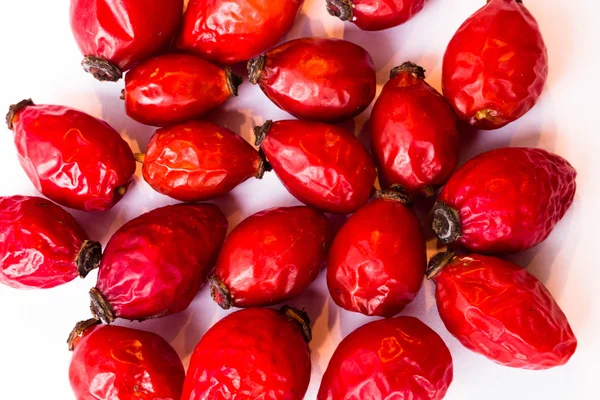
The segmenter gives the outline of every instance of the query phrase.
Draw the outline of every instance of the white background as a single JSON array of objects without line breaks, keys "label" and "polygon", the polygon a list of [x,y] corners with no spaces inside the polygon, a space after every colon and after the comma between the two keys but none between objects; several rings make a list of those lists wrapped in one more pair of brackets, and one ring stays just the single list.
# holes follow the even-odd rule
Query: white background
[{"label": "white background", "polygon": [[[501,130],[464,135],[464,159],[493,148],[505,146],[537,146],[565,156],[578,169],[578,190],[573,207],[544,244],[513,258],[526,267],[546,284],[569,318],[580,346],[567,366],[540,372],[516,370],[499,366],[467,350],[446,332],[437,315],[431,282],[426,282],[416,301],[404,313],[418,317],[435,329],[447,343],[453,355],[455,378],[446,399],[490,400],[495,399],[596,399],[600,352],[600,263],[597,256],[600,200],[598,187],[600,134],[598,105],[600,62],[597,45],[600,34],[597,18],[600,8],[594,0],[525,0],[526,5],[539,20],[550,54],[550,79],[538,105],[522,119]],[[99,83],[83,72],[79,65],[81,58],[68,26],[68,0],[0,1],[0,109],[29,96],[38,104],[51,103],[69,105],[106,120],[126,137],[134,151],[144,150],[153,129],[126,119],[119,96],[123,83]],[[0,286],[0,400],[73,399],[68,379],[69,354],[64,340],[74,323],[89,316],[87,290],[95,284],[95,272],[86,278],[49,291],[20,291]],[[379,90],[387,79],[389,69],[409,59],[427,68],[427,80],[439,90],[442,54],[453,33],[468,16],[484,4],[484,0],[431,0],[422,13],[405,25],[385,32],[367,33],[327,15],[323,0],[307,0],[302,13],[287,39],[306,36],[330,36],[354,41],[370,51],[377,66]],[[328,297],[323,274],[307,292],[290,303],[306,307],[315,324],[312,346],[313,377],[306,399],[314,399],[326,364],[340,339],[370,319],[339,310]],[[205,287],[186,312],[133,326],[158,333],[171,342],[187,366],[191,352],[203,333],[226,313],[213,304]],[[137,215],[173,201],[156,193],[142,180],[139,169],[134,186],[114,210],[101,214],[73,213],[92,237],[105,242],[118,227]],[[230,228],[249,215],[268,207],[297,204],[271,173],[262,181],[249,181],[218,202],[230,220]],[[265,99],[260,90],[246,82],[241,88],[240,96],[209,117],[250,139],[252,127],[268,119],[280,119],[289,117]],[[10,131],[0,127],[0,195],[37,194],[18,163]],[[369,110],[345,126],[360,135]],[[435,241],[429,241],[430,254],[435,251]]]}]

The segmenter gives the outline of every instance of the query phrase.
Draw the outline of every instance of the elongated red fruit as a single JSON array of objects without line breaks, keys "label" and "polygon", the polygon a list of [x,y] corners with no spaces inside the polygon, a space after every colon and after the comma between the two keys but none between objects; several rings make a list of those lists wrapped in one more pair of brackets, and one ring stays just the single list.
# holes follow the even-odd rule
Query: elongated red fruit
[{"label": "elongated red fruit", "polygon": [[576,351],[577,342],[565,315],[549,292],[540,281],[522,267],[495,257],[473,254],[456,256],[453,251],[439,254],[431,260],[427,276],[436,282],[436,300],[440,316],[446,327],[464,346],[486,357],[499,364],[511,367],[537,370],[546,369],[565,364]]},{"label": "elongated red fruit", "polygon": [[88,236],[73,217],[60,207],[49,201],[38,197],[18,196],[0,197],[0,230],[1,234],[0,249],[0,283],[17,289],[36,288],[51,288],[68,282],[79,276],[84,277],[92,270],[99,266],[101,254],[101,243],[89,240]]},{"label": "elongated red fruit", "polygon": [[153,58],[134,67],[126,74],[124,96],[127,115],[139,122],[147,125],[162,126],[172,125],[200,117],[209,110],[214,108],[226,102],[231,96],[237,96],[239,84],[243,83],[241,78],[232,73],[231,69],[227,67],[223,69],[198,57],[182,54],[170,54]]},{"label": "elongated red fruit", "polygon": [[411,195],[419,194],[432,195],[436,187],[445,183],[457,166],[459,154],[459,141],[456,116],[447,102],[438,92],[425,81],[424,69],[408,61],[390,72],[390,77],[374,106],[370,119],[372,150],[377,162],[380,181],[384,188],[394,184],[400,184]]},{"label": "elongated red fruit", "polygon": [[85,57],[82,64],[85,70],[101,81],[117,81],[122,77],[122,73],[138,62],[145,60],[164,48],[172,39],[178,29],[183,13],[184,0],[71,0],[70,14],[71,28],[80,50]]},{"label": "elongated red fruit", "polygon": [[382,30],[394,27],[403,24],[419,12],[424,6],[427,0],[326,0],[327,9],[330,14],[339,18],[343,21],[348,21],[353,23],[363,30],[372,31]]},{"label": "elongated red fruit", "polygon": [[535,246],[545,240],[570,207],[573,201],[576,189],[576,171],[564,158],[541,149],[527,148],[503,148],[484,153],[472,159],[456,171],[443,189],[433,210],[432,228],[443,243],[447,243],[481,253],[510,253],[523,251]]},{"label": "elongated red fruit", "polygon": [[448,46],[444,57],[442,78],[444,94],[455,110],[459,118],[480,129],[497,129],[520,118],[534,106],[541,94],[548,76],[548,61],[547,50],[537,22],[520,0],[488,0],[486,5],[466,20],[455,34]]},{"label": "elongated red fruit", "polygon": [[400,193],[392,191],[379,191],[376,199],[365,205],[349,218],[336,235],[329,254],[327,268],[327,282],[330,294],[337,305],[347,310],[362,313],[366,315],[391,317],[397,314],[415,298],[423,283],[427,261],[425,241],[420,222],[415,214],[407,207],[408,199]]},{"label": "elongated red fruit", "polygon": [[256,150],[242,138],[226,128],[205,121],[192,121],[183,124],[157,130],[150,140],[145,156],[136,155],[143,163],[143,177],[157,192],[182,201],[201,201],[215,198],[226,194],[243,182],[253,177],[261,179],[268,166]]},{"label": "elongated red fruit", "polygon": [[193,352],[184,385],[182,400],[210,399],[215,400],[240,399],[269,399],[302,400],[307,390],[311,372],[310,350],[307,343],[311,337],[308,316],[302,311],[295,310],[289,307],[283,307],[281,311],[270,309],[247,309],[230,314],[208,330]]},{"label": "elongated red fruit", "polygon": [[250,59],[273,46],[291,29],[298,14],[305,0],[190,0],[184,19],[183,25],[177,43],[177,47],[186,52],[196,54],[220,64],[232,64]]},{"label": "elongated red fruit", "polygon": [[24,100],[10,107],[6,120],[8,126],[14,133],[14,139],[21,165],[38,191],[60,205],[85,211],[104,211],[109,209],[122,198],[133,178],[136,167],[132,151],[116,130],[103,121],[84,113],[64,106],[46,105],[34,105],[31,100]]},{"label": "elongated red fruit", "polygon": [[302,206],[274,208],[260,212],[246,219],[233,230],[226,240],[220,253],[214,275],[211,279],[211,296],[224,310],[233,307],[256,307],[267,306],[285,301],[303,292],[317,277],[325,264],[327,251],[331,242],[332,234],[329,221],[323,213],[311,208]]},{"label": "elongated red fruit", "polygon": [[369,199],[376,177],[375,167],[368,153],[356,137],[339,127],[322,123],[296,120],[268,121],[261,127],[255,127],[256,145],[260,146],[276,174],[292,195],[302,202],[326,212],[339,213],[350,213],[355,211]]},{"label": "elongated red fruit", "polygon": [[185,372],[181,360],[173,348],[162,338],[154,333],[118,326],[99,325],[98,319],[79,322],[69,337],[68,344],[73,353],[69,369],[69,378],[76,400],[159,400],[179,400],[185,377]]},{"label": "elongated red fruit", "polygon": [[94,316],[107,323],[112,323],[116,317],[132,320],[142,320],[160,317],[185,310],[191,302],[200,288],[205,284],[219,249],[225,237],[228,223],[220,209],[214,204],[178,204],[157,209],[141,215],[122,226],[111,238],[106,247],[99,270],[96,287],[90,290],[91,308]]},{"label": "elongated red fruit", "polygon": [[413,317],[404,316],[371,322],[357,329],[344,339],[333,354],[322,380],[316,400],[379,400],[390,399],[439,400],[443,399],[453,379],[453,371],[452,358],[449,350],[438,334],[419,320]]},{"label": "elongated red fruit", "polygon": [[344,40],[329,38],[303,38],[287,42],[250,61],[248,67],[251,83],[259,85],[268,98],[280,108],[301,119],[335,122],[352,118],[364,111],[374,99],[376,90],[376,74],[373,61],[369,53],[360,46]]}]

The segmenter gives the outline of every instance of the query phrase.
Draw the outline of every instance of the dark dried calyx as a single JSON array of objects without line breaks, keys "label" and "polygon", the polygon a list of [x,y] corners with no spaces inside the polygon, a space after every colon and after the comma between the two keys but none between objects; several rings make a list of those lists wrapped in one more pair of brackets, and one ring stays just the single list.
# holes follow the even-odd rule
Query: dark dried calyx
[{"label": "dark dried calyx", "polygon": [[115,316],[111,306],[99,290],[95,288],[91,288],[89,293],[91,302],[90,305],[90,309],[92,313],[95,318],[100,320],[105,323],[110,324],[115,321]]},{"label": "dark dried calyx", "polygon": [[253,84],[257,84],[261,76],[265,66],[266,62],[266,55],[264,54],[248,61],[247,68],[249,76],[249,81]]},{"label": "dark dried calyx", "polygon": [[273,120],[268,120],[261,126],[257,126],[253,129],[255,137],[255,146],[260,147],[265,139],[273,124]]},{"label": "dark dried calyx", "polygon": [[428,264],[428,267],[426,271],[426,275],[427,279],[431,279],[435,277],[441,270],[453,260],[456,254],[453,250],[447,250],[449,251],[439,253],[432,257]]},{"label": "dark dried calyx", "polygon": [[326,3],[327,10],[330,15],[338,17],[341,21],[352,21],[354,18],[353,10],[354,12],[354,3],[350,0],[327,0]]},{"label": "dark dried calyx", "polygon": [[238,96],[238,90],[239,86],[243,83],[243,78],[233,73],[230,67],[226,67],[225,69],[227,84],[229,90],[232,96]]},{"label": "dark dried calyx", "polygon": [[432,228],[442,243],[446,244],[454,242],[462,236],[458,211],[442,202],[438,202],[431,211],[432,219]]},{"label": "dark dried calyx", "polygon": [[303,310],[305,309],[299,310],[289,306],[284,306],[280,308],[280,312],[291,320],[297,323],[301,327],[303,335],[308,344],[312,339],[312,332],[310,326],[310,320],[308,314]]},{"label": "dark dried calyx", "polygon": [[101,261],[102,255],[102,247],[100,243],[95,241],[87,240],[83,242],[83,243],[75,259],[75,263],[80,277],[84,278],[93,270],[99,267]]},{"label": "dark dried calyx", "polygon": [[8,112],[6,116],[6,123],[8,127],[8,129],[12,130],[13,128],[13,122],[16,115],[19,111],[26,107],[35,105],[31,99],[26,99],[10,106]]},{"label": "dark dried calyx", "polygon": [[226,286],[224,282],[214,275],[209,278],[210,286],[210,291],[211,297],[219,306],[225,310],[227,310],[233,307],[233,299],[228,288]]},{"label": "dark dried calyx", "polygon": [[97,80],[102,81],[106,81],[115,82],[121,79],[123,75],[123,73],[120,68],[111,62],[107,60],[98,57],[92,56],[85,56],[81,64],[85,71],[93,75]]},{"label": "dark dried calyx", "polygon": [[379,190],[375,192],[375,198],[380,199],[391,200],[396,201],[408,206],[412,205],[412,201],[411,197],[407,194],[405,190],[402,186],[398,184],[393,184],[395,185],[391,185],[389,189],[385,189]]},{"label": "dark dried calyx", "polygon": [[88,329],[101,323],[101,321],[95,318],[94,318],[78,322],[70,333],[67,342],[69,351],[73,351],[75,346],[76,339],[81,338]]},{"label": "dark dried calyx", "polygon": [[412,62],[408,61],[394,68],[390,72],[390,79],[394,77],[403,72],[407,72],[411,74],[416,78],[421,79],[425,79],[425,74],[426,70],[422,67]]}]

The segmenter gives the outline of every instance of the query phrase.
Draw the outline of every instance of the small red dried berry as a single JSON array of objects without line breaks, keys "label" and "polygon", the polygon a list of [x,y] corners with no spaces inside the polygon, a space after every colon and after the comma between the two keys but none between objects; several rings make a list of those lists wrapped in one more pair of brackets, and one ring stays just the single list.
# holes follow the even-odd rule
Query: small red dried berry
[{"label": "small red dried berry", "polygon": [[339,18],[343,21],[348,21],[353,23],[363,30],[372,31],[382,30],[394,27],[404,23],[421,11],[427,0],[326,0],[327,10],[331,15]]}]

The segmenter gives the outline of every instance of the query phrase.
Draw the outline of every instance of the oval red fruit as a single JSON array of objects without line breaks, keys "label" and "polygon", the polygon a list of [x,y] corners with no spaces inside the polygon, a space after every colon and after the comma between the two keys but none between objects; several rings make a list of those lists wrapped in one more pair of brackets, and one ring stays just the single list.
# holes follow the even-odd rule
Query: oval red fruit
[{"label": "oval red fruit", "polygon": [[36,188],[40,193],[63,206],[86,211],[104,211],[110,208],[122,198],[133,178],[136,167],[132,151],[116,130],[103,121],[84,113],[64,106],[46,105],[34,105],[31,100],[25,100],[10,107],[6,120],[9,128],[14,131],[14,139],[21,165]]},{"label": "oval red fruit", "polygon": [[[193,121],[179,125],[157,130],[150,140],[146,154],[143,158],[143,177],[158,192],[182,201],[202,201],[225,195],[241,183],[252,177],[261,179],[265,171],[266,163],[255,149],[241,137],[226,128],[205,121]],[[136,155],[141,161],[143,155]]]},{"label": "oval red fruit", "polygon": [[284,306],[281,311],[270,309],[247,309],[230,314],[209,329],[193,352],[184,385],[182,400],[211,399],[217,400],[234,399],[271,399],[302,400],[307,390],[311,372],[310,352],[307,342],[310,337],[309,321],[305,313]]},{"label": "oval red fruit", "polygon": [[81,52],[85,57],[82,64],[85,70],[101,81],[117,81],[122,77],[122,73],[138,62],[145,60],[168,45],[178,29],[183,13],[184,0],[71,0],[70,14],[71,28]]},{"label": "oval red fruit", "polygon": [[180,123],[200,117],[206,112],[224,103],[232,96],[237,96],[238,86],[242,83],[242,79],[231,72],[230,68],[221,68],[198,57],[182,54],[172,54],[156,57],[134,67],[126,74],[124,95],[127,115],[140,123],[157,126],[165,126]]},{"label": "oval red fruit", "polygon": [[429,195],[433,194],[435,187],[444,184],[457,166],[459,154],[459,141],[456,116],[444,98],[424,80],[424,69],[408,61],[390,72],[390,79],[385,85],[373,108],[370,118],[372,150],[377,161],[380,183],[385,187],[398,183],[411,195],[422,193]]},{"label": "oval red fruit", "polygon": [[22,289],[31,288],[51,288],[68,282],[79,276],[84,277],[92,270],[98,267],[101,255],[101,246],[99,242],[90,241],[86,233],[72,216],[60,207],[49,201],[38,197],[13,196],[9,197],[0,197],[0,230],[1,234],[0,249],[0,282],[10,287]]},{"label": "oval red fruit", "polygon": [[305,0],[190,0],[184,19],[183,26],[177,42],[177,47],[184,51],[197,54],[205,58],[221,64],[232,64],[250,59],[273,46],[290,30]]},{"label": "oval red fruit", "polygon": [[369,53],[360,46],[344,40],[329,38],[303,38],[287,42],[250,61],[248,67],[251,83],[258,83],[262,90],[278,107],[300,119],[317,120],[327,122],[335,122],[352,118],[364,111],[374,99],[376,90],[376,74],[373,61]]},{"label": "oval red fruit", "polygon": [[541,94],[548,75],[548,59],[546,47],[536,20],[523,5],[521,0],[488,0],[487,4],[463,23],[450,42],[444,56],[442,77],[444,94],[455,110],[459,118],[480,129],[497,129],[520,118],[534,106]]},{"label": "oval red fruit", "polygon": [[427,0],[326,0],[328,12],[344,21],[348,21],[353,23],[363,30],[372,31],[382,30],[397,26],[404,23],[421,11]]},{"label": "oval red fruit", "polygon": [[324,214],[312,208],[302,206],[274,208],[257,213],[242,221],[228,236],[219,255],[215,273],[211,280],[211,296],[224,310],[233,307],[258,307],[267,306],[285,301],[303,292],[316,279],[325,263],[327,251],[331,241],[332,233],[328,219]]},{"label": "oval red fruit", "polygon": [[444,397],[453,378],[452,357],[446,345],[436,332],[416,318],[403,316],[397,318],[374,321],[359,328],[346,337],[339,345],[332,357],[322,380],[317,400],[374,400],[393,399],[440,400]]},{"label": "oval red fruit", "polygon": [[369,199],[376,177],[375,167],[367,151],[356,137],[339,127],[322,123],[296,120],[276,121],[268,121],[261,127],[255,127],[256,145],[260,146],[276,174],[292,195],[302,202],[327,212],[338,213],[347,213],[354,212]]},{"label": "oval red fruit", "polygon": [[576,171],[564,158],[541,149],[527,148],[503,148],[484,153],[470,160],[456,171],[442,191],[432,213],[433,217],[432,228],[443,243],[448,243],[481,253],[509,253],[527,250],[545,240],[567,211],[573,201],[576,189]]},{"label": "oval red fruit", "polygon": [[457,256],[452,252],[439,254],[431,260],[428,276],[436,282],[436,300],[440,316],[446,327],[464,346],[486,357],[499,364],[511,367],[537,370],[546,369],[565,364],[576,350],[577,342],[565,315],[549,292],[540,281],[522,267],[495,257],[474,254]]},{"label": "oval red fruit", "polygon": [[138,400],[143,399],[180,400],[185,373],[181,360],[173,348],[162,338],[154,333],[118,326],[99,325],[97,319],[79,322],[71,334],[68,342],[73,354],[69,369],[69,378],[76,400]]},{"label": "oval red fruit", "polygon": [[144,214],[126,223],[113,235],[106,246],[99,270],[96,287],[90,290],[92,312],[98,318],[107,323],[113,322],[115,318],[123,318],[131,320],[141,320],[161,317],[185,310],[191,302],[200,288],[204,285],[226,233],[228,223],[220,209],[214,204],[179,204],[156,209]]}]

